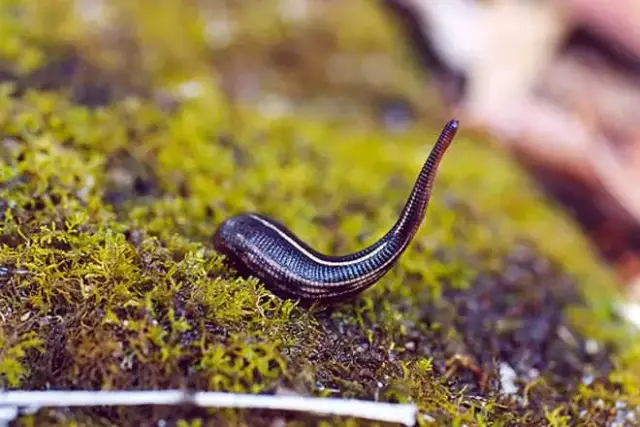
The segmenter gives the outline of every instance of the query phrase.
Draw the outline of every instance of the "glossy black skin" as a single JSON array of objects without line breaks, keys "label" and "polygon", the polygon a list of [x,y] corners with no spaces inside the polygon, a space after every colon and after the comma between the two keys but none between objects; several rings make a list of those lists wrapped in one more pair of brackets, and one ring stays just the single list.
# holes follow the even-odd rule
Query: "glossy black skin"
[{"label": "glossy black skin", "polygon": [[236,215],[222,222],[212,237],[213,247],[225,256],[227,261],[243,277],[254,276],[261,280],[270,291],[282,298],[298,299],[306,303],[319,303],[323,305],[347,300],[357,295],[374,284],[389,271],[414,237],[425,215],[439,163],[453,140],[458,129],[458,120],[450,120],[443,129],[435,145],[423,166],[399,218],[391,229],[375,243],[359,252],[340,256],[324,255],[312,249],[298,238],[281,223],[259,214],[247,213]]}]

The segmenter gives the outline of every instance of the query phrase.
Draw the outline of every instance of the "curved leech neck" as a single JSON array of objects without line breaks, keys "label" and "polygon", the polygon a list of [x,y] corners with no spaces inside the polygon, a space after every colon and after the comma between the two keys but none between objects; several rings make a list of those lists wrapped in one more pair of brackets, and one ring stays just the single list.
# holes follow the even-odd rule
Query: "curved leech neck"
[{"label": "curved leech neck", "polygon": [[340,259],[344,260],[349,259],[349,263],[361,261],[364,257],[368,257],[374,252],[378,252],[394,240],[400,244],[388,258],[385,263],[393,262],[404,250],[410,242],[417,231],[426,213],[426,209],[430,199],[433,185],[439,164],[448,148],[451,144],[457,132],[459,125],[458,120],[452,119],[444,126],[438,138],[422,168],[415,182],[411,192],[397,221],[387,233],[370,246],[358,252],[340,256],[334,256],[320,255],[334,261]]},{"label": "curved leech neck", "polygon": [[430,154],[423,166],[415,182],[414,186],[400,215],[397,221],[388,234],[389,235],[394,235],[400,238],[402,247],[406,246],[415,234],[424,218],[429,201],[431,197],[433,184],[439,164],[448,148],[456,135],[458,128],[458,121],[454,119],[446,124],[441,132],[439,137]]},{"label": "curved leech neck", "polygon": [[340,256],[319,255],[331,261],[342,260],[350,264],[361,261],[365,258],[371,256],[373,252],[378,252],[390,243],[396,241],[398,245],[393,252],[389,254],[385,262],[387,266],[401,254],[410,242],[417,231],[425,215],[427,206],[430,200],[432,188],[440,161],[456,135],[459,125],[458,120],[452,119],[444,126],[438,138],[420,172],[404,207],[396,222],[387,233],[370,246],[358,252]]},{"label": "curved leech neck", "polygon": [[438,167],[446,151],[451,144],[458,130],[458,121],[454,119],[446,124],[419,174],[409,197],[397,221],[387,234],[361,253],[361,260],[363,255],[380,249],[395,239],[400,245],[376,267],[377,273],[372,273],[368,279],[359,278],[357,286],[338,292],[333,292],[329,298],[337,298],[343,295],[360,293],[371,285],[390,268],[394,260],[398,258],[410,242],[417,231],[425,215],[430,198],[433,184]]}]

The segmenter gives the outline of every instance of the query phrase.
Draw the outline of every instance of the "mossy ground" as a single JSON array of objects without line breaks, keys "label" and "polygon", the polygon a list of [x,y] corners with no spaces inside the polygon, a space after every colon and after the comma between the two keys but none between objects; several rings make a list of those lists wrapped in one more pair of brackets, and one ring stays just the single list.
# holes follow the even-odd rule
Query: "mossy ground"
[{"label": "mossy ground", "polygon": [[[243,15],[236,37],[222,48],[207,47],[202,41],[203,23],[184,2],[113,2],[119,17],[118,39],[71,17],[69,2],[2,2],[0,17],[4,39],[0,46],[6,72],[0,100],[0,207],[0,378],[7,389],[138,389],[179,387],[257,393],[289,392],[418,403],[421,425],[435,420],[448,425],[603,425],[631,419],[639,402],[640,346],[610,308],[616,284],[561,212],[547,204],[510,160],[461,133],[443,163],[427,218],[413,244],[390,274],[355,301],[318,314],[272,296],[257,281],[237,279],[207,242],[219,221],[239,211],[255,210],[276,217],[322,252],[345,253],[371,243],[392,224],[442,123],[420,120],[400,134],[364,120],[311,119],[298,113],[274,117],[240,103],[230,103],[211,76],[213,70],[262,64],[273,88],[292,97],[300,105],[322,105],[329,98],[339,107],[353,93],[353,111],[375,99],[404,95],[418,112],[423,106],[407,66],[394,68],[392,84],[328,84],[317,72],[320,63],[337,52],[353,59],[399,50],[379,13],[357,0],[335,13],[295,26],[269,24],[274,2],[227,12]],[[355,424],[348,420],[266,412],[161,408],[46,410],[20,418],[20,425],[87,425],[184,423],[268,425],[280,417],[291,423]],[[165,92],[187,78],[200,92],[194,99],[167,102]],[[500,392],[500,366],[506,363],[517,372],[519,389],[513,396]],[[297,60],[284,71],[265,60],[281,50]],[[347,26],[349,13],[361,19]]]}]

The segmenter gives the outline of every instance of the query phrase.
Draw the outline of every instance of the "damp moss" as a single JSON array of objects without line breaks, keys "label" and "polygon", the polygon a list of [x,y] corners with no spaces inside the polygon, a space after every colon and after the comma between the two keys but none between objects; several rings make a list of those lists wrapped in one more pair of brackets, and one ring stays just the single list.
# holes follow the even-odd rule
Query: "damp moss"
[{"label": "damp moss", "polygon": [[[419,122],[401,134],[382,128],[294,115],[266,115],[257,106],[230,102],[215,80],[202,77],[209,53],[198,41],[203,30],[191,11],[167,2],[157,22],[144,21],[145,2],[122,11],[130,22],[142,25],[133,46],[147,55],[123,85],[117,64],[99,63],[110,72],[96,103],[85,85],[38,85],[37,70],[46,69],[53,55],[87,50],[86,25],[75,22],[67,8],[25,6],[21,21],[4,9],[11,33],[35,50],[33,67],[15,71],[0,90],[0,379],[7,389],[147,389],[189,387],[202,390],[352,397],[419,404],[419,421],[454,425],[604,424],[628,416],[638,402],[638,345],[610,312],[616,283],[560,209],[550,206],[511,160],[461,132],[443,162],[425,224],[392,272],[354,301],[320,314],[276,298],[255,279],[241,279],[225,266],[208,241],[215,228],[225,217],[245,210],[259,211],[285,222],[298,235],[321,252],[348,253],[373,242],[391,226],[441,126]],[[222,421],[232,424],[270,424],[277,417],[293,424],[353,425],[353,420],[237,410],[196,411],[190,408],[44,410],[21,417],[21,423],[105,425],[163,420],[192,425]],[[347,46],[350,55],[373,50],[362,29],[379,22],[375,16],[363,20],[365,26],[340,32],[323,20],[314,24]],[[148,94],[191,72],[198,97],[167,104]],[[518,378],[514,395],[500,392],[500,372],[512,368]],[[160,24],[171,18],[186,22],[188,32],[169,38]],[[262,49],[281,42],[283,34],[269,33]],[[131,81],[146,81],[149,87],[141,92],[130,89]],[[378,51],[390,40],[376,36],[369,40]],[[57,19],[44,19],[46,9],[57,11]],[[0,55],[11,59],[11,50],[0,48]]]}]

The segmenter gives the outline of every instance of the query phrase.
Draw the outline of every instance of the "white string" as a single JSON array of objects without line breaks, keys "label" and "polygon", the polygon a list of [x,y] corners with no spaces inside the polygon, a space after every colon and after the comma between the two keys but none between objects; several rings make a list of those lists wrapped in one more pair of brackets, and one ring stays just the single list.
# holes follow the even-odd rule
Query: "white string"
[{"label": "white string", "polygon": [[414,426],[418,407],[413,404],[397,404],[350,399],[242,394],[215,392],[190,392],[179,390],[137,391],[70,391],[57,390],[53,391],[0,391],[0,426],[14,419],[18,413],[18,409],[37,409],[43,407],[74,407],[97,406],[178,405],[188,404],[203,407],[249,408],[294,411],[324,415],[347,416]]}]

